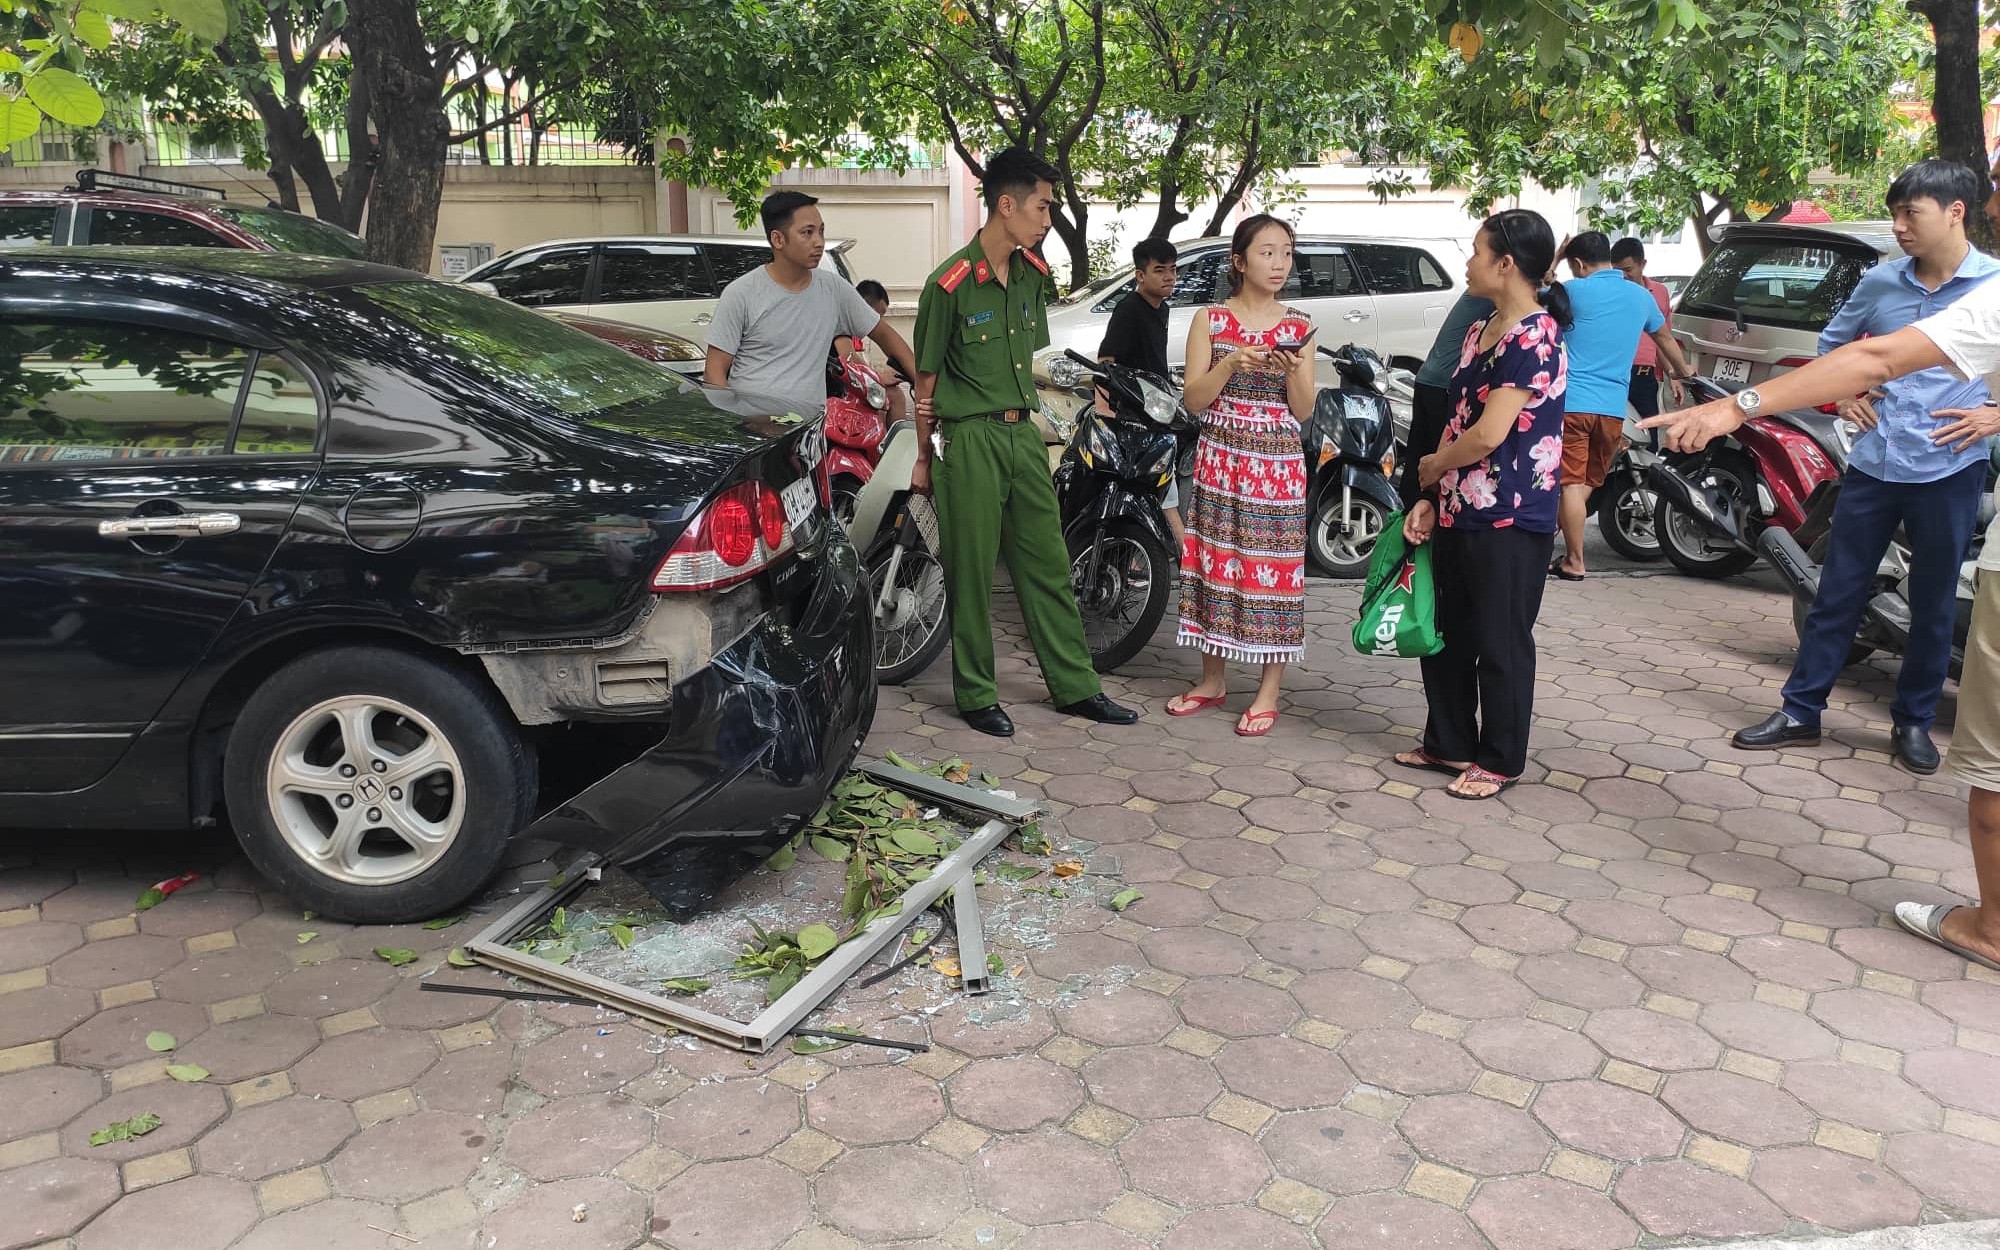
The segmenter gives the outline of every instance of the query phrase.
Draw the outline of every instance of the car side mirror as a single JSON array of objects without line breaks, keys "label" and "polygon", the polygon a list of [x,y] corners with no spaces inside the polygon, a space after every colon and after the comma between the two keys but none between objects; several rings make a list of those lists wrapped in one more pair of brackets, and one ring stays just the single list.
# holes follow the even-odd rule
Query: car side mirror
[{"label": "car side mirror", "polygon": [[463,281],[463,285],[482,294],[498,298],[502,298],[499,289],[490,281]]}]

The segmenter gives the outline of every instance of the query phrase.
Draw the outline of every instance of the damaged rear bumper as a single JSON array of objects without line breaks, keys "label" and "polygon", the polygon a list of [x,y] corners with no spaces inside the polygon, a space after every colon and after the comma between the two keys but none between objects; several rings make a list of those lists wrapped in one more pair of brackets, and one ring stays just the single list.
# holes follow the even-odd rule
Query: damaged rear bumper
[{"label": "damaged rear bumper", "polygon": [[628,870],[676,915],[694,912],[798,829],[854,760],[874,716],[873,629],[859,559],[845,542],[834,542],[819,562],[817,585],[794,625],[772,613],[672,688],[666,736],[638,757],[544,815],[521,835],[586,849]]}]

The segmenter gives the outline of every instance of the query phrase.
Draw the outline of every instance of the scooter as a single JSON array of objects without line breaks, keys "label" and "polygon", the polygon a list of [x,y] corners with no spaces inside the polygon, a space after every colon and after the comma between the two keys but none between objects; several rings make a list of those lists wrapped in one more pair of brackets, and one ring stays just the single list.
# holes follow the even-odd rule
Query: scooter
[{"label": "scooter", "polygon": [[1077,410],[1075,429],[1055,471],[1054,483],[1077,603],[1095,669],[1109,672],[1129,661],[1151,640],[1178,585],[1180,560],[1161,503],[1186,451],[1191,449],[1199,426],[1164,380],[1116,363],[1095,361],[1071,349],[1066,356],[1105,387],[1112,412],[1108,417],[1090,403]]},{"label": "scooter", "polygon": [[1320,390],[1312,413],[1302,430],[1303,449],[1310,480],[1308,488],[1309,516],[1305,554],[1313,568],[1330,576],[1349,579],[1363,576],[1388,517],[1401,509],[1401,501],[1389,478],[1395,466],[1396,418],[1388,389],[1389,369],[1372,350],[1349,345],[1336,349],[1321,347],[1317,350],[1334,363],[1340,385]]},{"label": "scooter", "polygon": [[[1769,527],[1794,532],[1803,525],[1816,495],[1839,477],[1845,458],[1839,443],[1839,418],[1813,409],[1752,417],[1731,434],[1694,453],[1663,453],[1644,467],[1647,481],[1658,497],[1655,526],[1664,554],[1679,571],[1692,576],[1718,580],[1743,572],[1762,558],[1756,540]],[[1729,392],[1704,377],[1687,382],[1690,404],[1728,397]]]},{"label": "scooter", "polygon": [[829,390],[840,389],[827,399],[825,426],[829,450],[821,471],[827,475],[831,511],[844,523],[853,516],[855,498],[872,476],[887,432],[888,394],[879,373],[864,362],[844,357],[829,363]]},{"label": "scooter", "polygon": [[950,619],[935,511],[929,499],[913,491],[912,480],[919,444],[915,423],[901,420],[889,429],[871,473],[855,495],[852,515],[844,519],[852,543],[860,553],[869,582],[876,643],[875,669],[878,684],[899,685],[927,669],[949,641]]},{"label": "scooter", "polygon": [[[1792,597],[1795,632],[1803,639],[1807,615],[1818,593],[1820,575],[1831,541],[1831,521],[1842,483],[1838,479],[1815,499],[1804,524],[1794,533],[1768,528],[1758,539],[1757,547],[1785,583]],[[1906,651],[1911,620],[1907,591],[1909,552],[1907,536],[1899,530],[1876,572],[1873,591],[1846,661],[1850,665],[1862,662],[1878,650],[1900,656]],[[1950,674],[1959,677],[1974,604],[1976,568],[1986,531],[1996,512],[1990,485],[2000,473],[2000,445],[1996,445],[1989,463],[1989,490],[1981,501],[1971,547],[1960,566]]]}]

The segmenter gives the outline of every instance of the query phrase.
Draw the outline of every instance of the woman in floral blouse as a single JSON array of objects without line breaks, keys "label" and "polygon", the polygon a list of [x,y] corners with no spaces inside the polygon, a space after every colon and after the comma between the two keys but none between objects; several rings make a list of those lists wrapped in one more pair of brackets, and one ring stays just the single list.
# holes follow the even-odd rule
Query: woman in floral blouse
[{"label": "woman in floral blouse", "polygon": [[1481,226],[1467,270],[1467,292],[1493,300],[1497,311],[1468,331],[1448,392],[1452,411],[1438,451],[1421,459],[1418,476],[1425,493],[1405,518],[1405,537],[1417,545],[1431,540],[1442,652],[1421,662],[1429,713],[1421,748],[1396,756],[1399,764],[1453,775],[1448,792],[1462,799],[1490,799],[1516,782],[1525,768],[1536,668],[1534,631],[1557,527],[1566,370],[1562,330],[1570,322],[1569,299],[1559,282],[1540,288],[1556,254],[1552,229],[1538,213],[1516,209],[1495,214]]}]

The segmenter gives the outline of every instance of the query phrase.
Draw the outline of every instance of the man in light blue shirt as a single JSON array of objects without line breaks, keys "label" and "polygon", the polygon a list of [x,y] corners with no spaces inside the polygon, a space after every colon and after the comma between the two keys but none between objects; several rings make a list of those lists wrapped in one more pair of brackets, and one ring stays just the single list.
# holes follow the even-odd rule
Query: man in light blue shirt
[{"label": "man in light blue shirt", "polygon": [[1602,232],[1590,231],[1572,237],[1561,251],[1574,279],[1565,284],[1575,320],[1562,334],[1569,358],[1561,470],[1562,494],[1559,517],[1566,553],[1550,566],[1550,574],[1564,580],[1582,580],[1585,572],[1583,540],[1590,493],[1605,484],[1609,468],[1622,442],[1633,365],[1641,337],[1650,335],[1675,384],[1692,375],[1685,357],[1667,329],[1664,316],[1647,289],[1629,282],[1613,264],[1611,240]]},{"label": "man in light blue shirt", "polygon": [[[1783,709],[1732,739],[1740,749],[1769,749],[1818,742],[1822,710],[1851,649],[1881,561],[1899,525],[1908,536],[1910,629],[1892,709],[1894,754],[1906,768],[1921,775],[1935,772],[1941,760],[1929,734],[1951,658],[1959,574],[1986,487],[1989,441],[1954,447],[1932,442],[1940,426],[1934,412],[1975,408],[1990,402],[1983,380],[1960,381],[1944,368],[1929,368],[1893,380],[1868,395],[1841,403],[1840,414],[1866,431],[1854,444],[1837,500],[1818,592],[1801,632],[1798,656],[1783,693]],[[2000,271],[2000,262],[1969,246],[1964,219],[1976,208],[1979,187],[1972,170],[1952,162],[1928,159],[1905,170],[1889,188],[1887,200],[1904,258],[1876,265],[1862,279],[1818,340],[1822,355],[1857,339],[1891,334],[1945,309]]]}]

